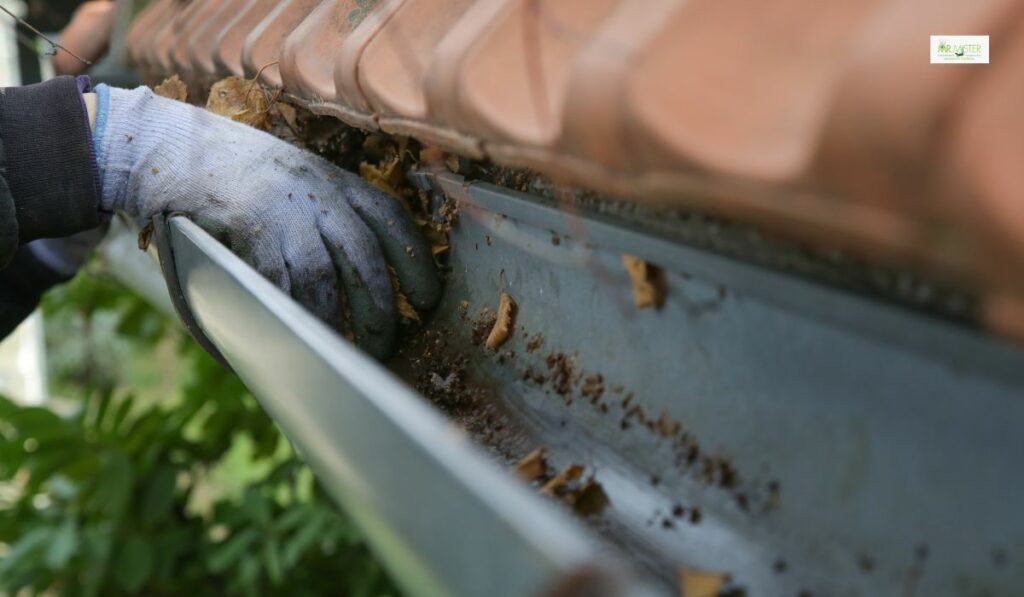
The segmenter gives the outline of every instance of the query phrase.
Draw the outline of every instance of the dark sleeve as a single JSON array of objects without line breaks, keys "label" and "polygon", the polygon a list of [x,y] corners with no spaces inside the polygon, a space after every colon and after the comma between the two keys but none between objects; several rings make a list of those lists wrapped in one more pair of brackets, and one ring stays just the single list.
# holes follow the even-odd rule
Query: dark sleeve
[{"label": "dark sleeve", "polygon": [[52,286],[69,280],[74,274],[59,274],[38,260],[28,247],[22,247],[15,252],[7,267],[0,271],[0,339],[5,338],[35,309],[43,293]]},{"label": "dark sleeve", "polygon": [[7,265],[18,246],[18,229],[14,201],[6,181],[6,161],[2,136],[0,136],[0,270]]},{"label": "dark sleeve", "polygon": [[98,211],[99,181],[87,113],[81,94],[88,84],[86,79],[62,76],[40,84],[0,89],[0,140],[3,156],[0,162],[0,269],[11,260],[17,247],[37,238],[58,238],[95,227],[101,222]]}]

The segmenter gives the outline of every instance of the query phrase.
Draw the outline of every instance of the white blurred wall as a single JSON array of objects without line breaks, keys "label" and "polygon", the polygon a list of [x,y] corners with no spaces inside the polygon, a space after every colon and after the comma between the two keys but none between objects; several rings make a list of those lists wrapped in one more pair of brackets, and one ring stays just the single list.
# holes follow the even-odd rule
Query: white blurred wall
[{"label": "white blurred wall", "polygon": [[9,336],[0,343],[0,393],[20,403],[34,405],[43,403],[47,399],[46,363],[43,318],[40,312],[36,311],[27,319]]},{"label": "white blurred wall", "polygon": [[[0,87],[17,85],[21,84],[18,62],[18,51],[14,20],[8,14],[0,14]],[[20,17],[24,16],[26,6],[22,0],[0,0],[0,5]]]}]

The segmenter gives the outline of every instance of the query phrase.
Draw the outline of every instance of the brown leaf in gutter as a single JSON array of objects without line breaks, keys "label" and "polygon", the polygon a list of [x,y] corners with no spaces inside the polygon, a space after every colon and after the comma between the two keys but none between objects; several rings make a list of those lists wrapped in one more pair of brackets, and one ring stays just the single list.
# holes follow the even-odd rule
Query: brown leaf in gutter
[{"label": "brown leaf in gutter", "polygon": [[396,307],[402,319],[417,322],[421,321],[420,317],[415,309],[411,304],[407,297],[400,287],[400,282],[397,273],[392,266],[388,266],[389,273],[391,284],[395,293]]},{"label": "brown leaf in gutter", "polygon": [[183,81],[175,74],[153,88],[154,94],[163,97],[182,102],[187,102],[187,88]]},{"label": "brown leaf in gutter", "polygon": [[547,474],[548,465],[546,459],[546,449],[542,447],[538,447],[518,462],[514,469],[516,474],[522,479],[526,481],[532,481],[542,477]]},{"label": "brown leaf in gutter", "polygon": [[571,481],[580,477],[584,471],[584,467],[579,464],[571,464],[546,483],[539,491],[540,495],[555,496]]},{"label": "brown leaf in gutter", "polygon": [[267,97],[263,89],[258,83],[235,76],[230,76],[215,83],[211,88],[207,103],[207,109],[214,113],[262,130],[266,130],[269,120],[269,105]]},{"label": "brown leaf in gutter", "polygon": [[363,179],[377,187],[397,197],[401,198],[404,174],[401,167],[401,161],[397,153],[375,165],[365,161],[360,163],[360,175]]},{"label": "brown leaf in gutter", "polygon": [[298,122],[298,113],[295,107],[284,102],[276,102],[275,106],[278,112],[292,130],[294,132],[298,131],[299,127]]},{"label": "brown leaf in gutter", "polygon": [[155,228],[154,224],[151,220],[138,234],[138,248],[142,251],[147,251],[150,245]]},{"label": "brown leaf in gutter", "polygon": [[500,302],[497,317],[489,335],[485,342],[485,348],[492,349],[498,347],[506,341],[511,334],[514,323],[516,304],[507,293],[501,293]]},{"label": "brown leaf in gutter", "polygon": [[637,308],[660,307],[663,303],[665,295],[663,274],[657,266],[649,264],[641,258],[627,254],[623,254],[622,259],[632,284],[634,303]]},{"label": "brown leaf in gutter", "polygon": [[594,478],[589,478],[580,488],[567,494],[564,499],[578,514],[585,517],[600,514],[609,503],[609,499],[602,486]]},{"label": "brown leaf in gutter", "polygon": [[720,572],[684,568],[679,569],[681,597],[717,597],[720,593],[722,587],[728,578],[727,574]]},{"label": "brown leaf in gutter", "polygon": [[440,149],[434,146],[426,146],[421,149],[419,153],[418,160],[421,167],[425,167],[436,166],[440,164],[444,161],[444,152]]}]

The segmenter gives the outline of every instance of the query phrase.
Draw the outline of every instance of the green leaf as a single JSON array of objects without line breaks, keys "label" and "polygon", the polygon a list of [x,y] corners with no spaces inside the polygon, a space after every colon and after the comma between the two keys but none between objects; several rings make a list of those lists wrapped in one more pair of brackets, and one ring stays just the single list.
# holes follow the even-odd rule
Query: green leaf
[{"label": "green leaf", "polygon": [[248,595],[258,595],[257,587],[259,579],[260,567],[258,559],[253,557],[246,557],[240,562],[238,577],[242,590]]},{"label": "green leaf", "polygon": [[130,413],[134,404],[134,396],[128,395],[119,404],[112,419],[109,429],[109,433],[114,434],[120,433],[122,430],[122,426]]},{"label": "green leaf", "polygon": [[209,570],[215,573],[222,573],[237,562],[250,546],[260,537],[255,527],[249,527],[234,535],[226,541],[211,555],[207,561],[207,565]]},{"label": "green leaf", "polygon": [[50,410],[40,407],[17,407],[6,414],[6,418],[12,423],[23,433],[31,433],[41,430],[45,430],[53,426],[60,426],[65,423],[60,417]]},{"label": "green leaf", "polygon": [[78,530],[75,520],[69,517],[53,535],[45,556],[45,562],[48,567],[53,570],[58,570],[64,567],[78,548]]},{"label": "green leaf", "polygon": [[130,535],[119,547],[113,572],[115,580],[122,589],[129,592],[138,592],[150,578],[153,568],[153,557],[151,545],[138,535]]},{"label": "green leaf", "polygon": [[270,520],[270,506],[267,499],[263,496],[258,487],[250,487],[245,493],[242,506],[244,512],[252,519],[263,525],[269,524]]},{"label": "green leaf", "polygon": [[96,509],[119,518],[123,513],[132,490],[134,478],[131,462],[124,454],[117,452],[112,452],[107,455],[105,464],[99,477],[96,481],[96,485],[91,502],[91,506]]},{"label": "green leaf", "polygon": [[0,585],[5,589],[5,593],[15,594],[23,587],[32,583],[34,578],[39,571],[38,564],[41,560],[43,553],[53,534],[53,529],[49,527],[37,527],[28,531],[16,542],[12,546],[0,562]]},{"label": "green leaf", "polygon": [[264,560],[268,577],[273,585],[280,585],[283,580],[283,574],[279,550],[279,546],[276,540],[270,539],[264,543]]},{"label": "green leaf", "polygon": [[146,483],[142,496],[139,508],[139,516],[143,524],[152,526],[167,516],[176,497],[176,491],[177,469],[169,464],[162,464],[156,468]]},{"label": "green leaf", "polygon": [[112,390],[108,390],[103,392],[100,397],[95,415],[92,422],[92,426],[97,429],[101,429],[103,421],[112,399]]},{"label": "green leaf", "polygon": [[323,534],[325,518],[320,512],[317,512],[310,516],[307,523],[289,539],[283,551],[283,560],[286,567],[290,569],[296,565],[304,554]]},{"label": "green leaf", "polygon": [[34,455],[26,461],[25,467],[29,473],[29,480],[26,490],[32,493],[36,492],[43,484],[50,480],[52,476],[79,459],[85,456],[82,451],[60,450],[50,450],[42,454]]},{"label": "green leaf", "polygon": [[286,533],[306,521],[313,513],[311,509],[307,506],[294,506],[286,511],[274,521],[273,529],[280,534]]}]

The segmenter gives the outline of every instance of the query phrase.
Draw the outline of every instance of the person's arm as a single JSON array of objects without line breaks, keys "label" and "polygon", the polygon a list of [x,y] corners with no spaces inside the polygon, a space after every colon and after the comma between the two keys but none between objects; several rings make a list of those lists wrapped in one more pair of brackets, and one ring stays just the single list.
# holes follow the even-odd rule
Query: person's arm
[{"label": "person's arm", "polygon": [[99,192],[94,153],[91,144],[89,103],[95,113],[95,95],[80,93],[88,88],[87,80],[62,77],[43,84],[16,88],[0,89],[0,338],[6,337],[34,308],[45,290],[72,277],[74,268],[61,267],[51,250],[49,260],[37,250],[44,241],[31,242],[46,237],[62,237],[95,228],[99,221],[98,202]]},{"label": "person's arm", "polygon": [[38,238],[59,238],[96,227],[100,222],[99,202],[100,188],[87,107],[81,92],[88,91],[88,79],[63,76],[40,84],[0,89],[0,142],[3,148],[3,177],[7,191],[0,198],[3,231],[0,235],[0,269],[11,259],[16,248]]},{"label": "person's arm", "polygon": [[91,92],[83,93],[83,101],[86,107],[89,126],[91,130],[95,123],[97,104],[96,94]]}]

